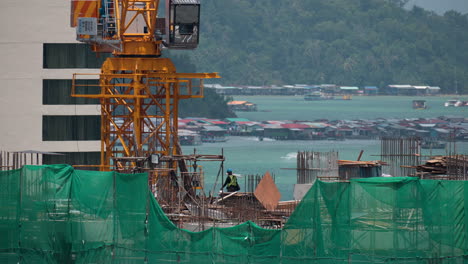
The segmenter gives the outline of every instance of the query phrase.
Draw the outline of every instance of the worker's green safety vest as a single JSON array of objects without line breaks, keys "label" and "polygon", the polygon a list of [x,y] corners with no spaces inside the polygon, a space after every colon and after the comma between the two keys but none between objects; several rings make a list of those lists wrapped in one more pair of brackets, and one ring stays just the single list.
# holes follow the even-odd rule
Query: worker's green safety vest
[{"label": "worker's green safety vest", "polygon": [[237,177],[233,175],[229,175],[230,179],[230,181],[228,185],[226,186],[229,187],[234,186],[238,186],[237,181]]}]

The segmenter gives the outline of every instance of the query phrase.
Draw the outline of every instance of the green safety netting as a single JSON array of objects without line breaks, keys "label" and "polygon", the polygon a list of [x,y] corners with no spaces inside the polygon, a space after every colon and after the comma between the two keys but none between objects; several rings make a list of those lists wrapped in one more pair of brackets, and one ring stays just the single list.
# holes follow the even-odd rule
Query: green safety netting
[{"label": "green safety netting", "polygon": [[299,205],[282,230],[266,230],[250,222],[229,228],[213,228],[200,232],[190,232],[172,225],[147,187],[147,174],[125,174],[76,170],[66,165],[49,165],[45,166],[26,166],[18,170],[0,172],[0,263],[222,263],[447,263],[468,263],[467,253],[468,217],[465,204],[468,187],[465,181],[448,181],[420,180],[416,178],[374,178],[354,180],[348,183],[334,183],[316,182]]}]

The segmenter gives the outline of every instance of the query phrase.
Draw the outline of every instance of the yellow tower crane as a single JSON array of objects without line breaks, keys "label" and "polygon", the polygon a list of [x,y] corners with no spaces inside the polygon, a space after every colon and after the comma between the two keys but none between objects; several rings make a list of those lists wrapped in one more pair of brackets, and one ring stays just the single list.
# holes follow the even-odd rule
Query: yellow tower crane
[{"label": "yellow tower crane", "polygon": [[[165,0],[165,18],[158,18],[159,0],[72,0],[71,26],[76,28],[78,41],[88,43],[95,52],[112,52],[113,56],[106,59],[102,66],[99,76],[99,86],[86,88],[79,84],[79,79],[90,79],[86,74],[74,74],[73,78],[72,97],[100,98],[101,112],[101,170],[114,170],[129,171],[144,167],[150,167],[162,174],[169,175],[177,170],[177,161],[174,157],[181,154],[178,145],[178,100],[203,97],[203,79],[220,77],[215,73],[177,73],[174,65],[170,59],[161,57],[161,50],[165,48],[184,49],[193,49],[197,47],[199,38],[199,30],[200,4],[199,0]],[[90,88],[94,88],[95,92],[90,94]]]}]

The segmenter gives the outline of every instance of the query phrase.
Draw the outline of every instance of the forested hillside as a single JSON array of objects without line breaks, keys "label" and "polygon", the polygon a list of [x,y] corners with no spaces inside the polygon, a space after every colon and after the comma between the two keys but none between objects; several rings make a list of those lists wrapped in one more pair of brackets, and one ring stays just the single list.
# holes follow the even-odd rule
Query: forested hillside
[{"label": "forested hillside", "polygon": [[[204,96],[202,99],[198,98],[181,100],[179,104],[179,116],[184,118],[189,117],[200,117],[220,119],[231,117],[236,117],[236,114],[227,107],[227,102],[234,100],[230,97],[226,97],[219,95],[212,89],[204,89]],[[176,66],[179,72],[198,72],[196,66],[190,58],[186,55],[177,55],[172,52],[167,52],[164,56],[170,56],[173,62]]]},{"label": "forested hillside", "polygon": [[463,13],[468,13],[468,1],[464,0],[443,0],[445,1],[437,0],[407,0],[408,2],[405,7],[406,8],[412,8],[413,6],[414,5],[419,6],[423,8],[428,10],[432,10],[439,14],[442,14],[450,10],[454,10]]},{"label": "forested hillside", "polygon": [[439,86],[447,93],[458,91],[468,93],[468,15],[450,11],[441,16],[417,7],[409,11],[402,8],[399,0],[202,0],[201,37],[199,48],[193,52],[182,52],[190,57],[198,72],[219,72],[223,79],[211,81],[215,83],[245,85],[258,85],[306,83],[311,84],[332,83],[340,85],[369,85],[406,84]]}]

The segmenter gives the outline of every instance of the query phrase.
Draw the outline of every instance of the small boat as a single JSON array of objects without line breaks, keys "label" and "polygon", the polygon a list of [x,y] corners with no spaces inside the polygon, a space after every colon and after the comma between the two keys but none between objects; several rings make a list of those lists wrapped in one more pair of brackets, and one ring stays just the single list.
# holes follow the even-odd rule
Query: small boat
[{"label": "small boat", "polygon": [[445,107],[459,107],[463,105],[463,102],[457,99],[453,99],[446,101],[444,104]]},{"label": "small boat", "polygon": [[427,105],[425,100],[413,100],[413,105],[412,103],[413,109],[420,110],[427,109]]},{"label": "small boat", "polygon": [[335,98],[332,96],[325,95],[320,92],[316,91],[314,92],[313,92],[304,96],[304,100],[309,101],[314,101],[327,100],[331,100]]}]

